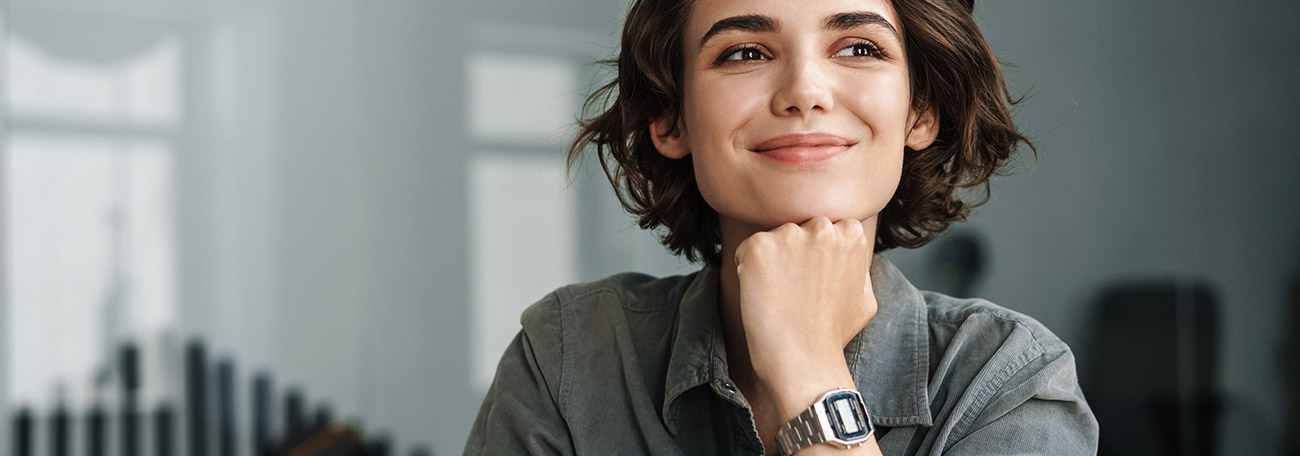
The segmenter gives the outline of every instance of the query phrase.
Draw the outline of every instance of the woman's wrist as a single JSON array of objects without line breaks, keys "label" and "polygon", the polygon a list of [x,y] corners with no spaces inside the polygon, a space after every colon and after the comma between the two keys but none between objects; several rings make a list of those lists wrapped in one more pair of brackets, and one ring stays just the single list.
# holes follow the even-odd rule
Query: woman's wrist
[{"label": "woman's wrist", "polygon": [[841,355],[837,363],[825,363],[810,365],[799,365],[792,363],[769,374],[767,378],[759,378],[768,385],[769,393],[783,424],[796,417],[810,406],[827,391],[843,387],[856,389],[852,376]]}]

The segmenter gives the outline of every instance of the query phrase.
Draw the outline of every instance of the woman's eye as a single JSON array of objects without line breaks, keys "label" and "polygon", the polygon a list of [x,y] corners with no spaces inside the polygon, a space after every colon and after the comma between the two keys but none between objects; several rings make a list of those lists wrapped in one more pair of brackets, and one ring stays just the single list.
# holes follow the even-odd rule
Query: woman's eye
[{"label": "woman's eye", "polygon": [[880,48],[872,43],[867,43],[856,43],[845,47],[835,54],[836,57],[869,57],[876,58],[883,57],[884,53]]},{"label": "woman's eye", "polygon": [[758,48],[750,47],[746,47],[744,48],[736,49],[724,55],[720,61],[750,61],[763,60],[767,58]]}]

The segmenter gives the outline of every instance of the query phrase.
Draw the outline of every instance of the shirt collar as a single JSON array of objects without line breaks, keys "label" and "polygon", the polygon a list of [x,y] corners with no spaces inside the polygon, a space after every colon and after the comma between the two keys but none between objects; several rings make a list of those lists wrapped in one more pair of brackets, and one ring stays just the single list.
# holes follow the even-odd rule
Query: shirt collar
[{"label": "shirt collar", "polygon": [[[917,425],[929,427],[934,423],[929,411],[927,390],[929,361],[928,333],[925,301],[919,291],[883,256],[876,254],[871,261],[870,276],[878,307],[876,315],[845,349],[846,360],[875,424],[891,427]],[[667,374],[662,415],[670,432],[676,433],[677,414],[685,404],[678,404],[677,399],[688,390],[706,384],[733,386],[727,376],[725,349],[717,303],[718,272],[716,266],[706,265],[693,279],[681,299]]]},{"label": "shirt collar", "polygon": [[722,328],[717,306],[719,277],[717,266],[706,264],[695,276],[683,295],[679,305],[674,339],[668,367],[662,415],[670,432],[676,433],[677,412],[683,407],[675,401],[686,391],[707,383],[726,380],[727,376],[724,342],[722,336]]}]

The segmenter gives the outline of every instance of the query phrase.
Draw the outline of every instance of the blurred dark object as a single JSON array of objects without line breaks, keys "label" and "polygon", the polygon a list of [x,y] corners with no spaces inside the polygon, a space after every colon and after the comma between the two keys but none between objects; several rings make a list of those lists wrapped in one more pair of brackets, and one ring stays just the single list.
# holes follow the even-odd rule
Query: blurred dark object
[{"label": "blurred dark object", "polygon": [[308,425],[305,417],[303,392],[295,388],[290,388],[285,394],[284,401],[285,423],[285,434],[288,436],[295,436],[304,434],[309,432]]},{"label": "blurred dark object", "polygon": [[69,456],[69,434],[71,417],[67,407],[61,404],[56,407],[51,419],[50,439],[50,454],[53,456]]},{"label": "blurred dark object", "polygon": [[186,408],[188,427],[189,456],[207,456],[208,447],[207,438],[207,429],[208,404],[206,350],[200,341],[191,341],[185,350]]},{"label": "blurred dark object", "polygon": [[34,426],[34,419],[31,411],[26,408],[22,408],[13,416],[13,432],[12,437],[13,441],[14,453],[17,456],[32,456],[34,453],[34,443],[33,439],[35,431]]},{"label": "blurred dark object", "polygon": [[141,384],[141,380],[139,364],[139,348],[133,343],[124,343],[119,348],[119,374],[122,390],[120,415],[121,448],[123,455],[137,455],[141,453],[139,442],[139,424],[140,420],[137,403],[137,393]]},{"label": "blurred dark object", "polygon": [[142,448],[139,442],[141,417],[133,399],[128,402],[124,403],[120,412],[120,420],[119,425],[121,449],[123,455],[137,455],[142,454]]},{"label": "blurred dark object", "polygon": [[98,404],[92,407],[88,414],[86,422],[87,447],[86,452],[89,456],[102,456],[107,454],[106,440],[107,424],[108,417],[102,406]]},{"label": "blurred dark object", "polygon": [[[220,357],[214,366],[209,365],[207,350],[201,341],[193,340],[187,344],[184,354],[186,412],[182,416],[172,403],[163,401],[150,414],[139,406],[141,392],[156,386],[143,378],[139,345],[129,342],[117,347],[115,363],[102,369],[95,377],[97,393],[84,419],[85,455],[168,456],[177,453],[181,426],[189,430],[188,443],[179,453],[189,456],[205,456],[211,451],[210,442],[216,444],[217,455],[228,456],[242,454],[236,447],[239,426],[248,425],[252,441],[251,456],[388,456],[391,445],[389,438],[382,434],[372,438],[365,437],[360,426],[335,423],[333,409],[328,402],[317,402],[309,417],[305,391],[297,387],[288,387],[282,399],[275,398],[270,374],[260,370],[251,381],[251,423],[240,421],[236,403],[239,378],[235,360],[227,356]],[[11,415],[13,450],[2,455],[35,456],[38,435],[49,439],[50,446],[41,453],[53,456],[71,455],[73,421],[82,420],[70,413],[61,393],[48,417],[49,431],[38,433],[38,413],[28,408],[20,408]],[[111,414],[105,408],[101,392],[111,386],[120,387],[120,406]],[[283,400],[284,432],[277,437],[272,430],[272,409],[277,400]],[[120,432],[117,451],[111,451],[108,432]],[[151,441],[142,443],[142,426],[152,422]],[[417,447],[413,455],[429,455],[428,451]],[[218,432],[216,442],[209,441],[209,432]],[[110,425],[112,419],[121,419],[116,425]]]},{"label": "blurred dark object", "polygon": [[119,372],[123,391],[128,394],[133,395],[138,391],[141,385],[141,379],[139,365],[139,348],[133,343],[123,343],[119,348]]},{"label": "blurred dark object", "polygon": [[390,453],[390,448],[391,446],[388,438],[382,435],[373,438],[368,442],[366,446],[370,456],[388,456]]},{"label": "blurred dark object", "polygon": [[272,386],[270,374],[260,371],[253,379],[252,394],[252,417],[253,421],[252,438],[253,452],[254,456],[262,456],[269,455],[273,448],[271,438],[271,432],[270,428],[272,416]]},{"label": "blurred dark object", "polygon": [[1288,402],[1288,415],[1282,433],[1284,440],[1282,446],[1284,455],[1300,456],[1300,279],[1291,285],[1287,310],[1287,326],[1282,332],[1287,335],[1284,345],[1284,354],[1283,365],[1286,366],[1283,375],[1284,385],[1290,385],[1289,390],[1284,391]]},{"label": "blurred dark object", "polygon": [[235,445],[236,438],[235,409],[235,366],[233,360],[226,357],[217,362],[218,424],[218,439],[219,449],[218,454],[222,456],[234,456],[236,452]]},{"label": "blurred dark object", "polygon": [[955,297],[973,297],[978,280],[983,276],[986,260],[986,250],[980,237],[975,232],[968,230],[954,232],[939,239],[931,250],[931,270],[933,275],[935,291]]},{"label": "blurred dark object", "polygon": [[1101,295],[1094,321],[1091,375],[1085,378],[1083,388],[1102,428],[1099,455],[1190,455],[1207,456],[1217,454],[1223,405],[1222,395],[1218,386],[1220,350],[1219,310],[1215,295],[1207,284],[1193,282],[1157,281],[1121,285],[1108,288]]},{"label": "blurred dark object", "polygon": [[164,404],[157,407],[154,413],[153,419],[154,423],[154,439],[155,443],[154,452],[154,456],[170,456],[174,454],[174,426],[175,414],[170,405]]},{"label": "blurred dark object", "polygon": [[319,427],[325,426],[333,422],[333,413],[331,408],[327,405],[324,404],[317,407],[314,419],[314,426]]}]

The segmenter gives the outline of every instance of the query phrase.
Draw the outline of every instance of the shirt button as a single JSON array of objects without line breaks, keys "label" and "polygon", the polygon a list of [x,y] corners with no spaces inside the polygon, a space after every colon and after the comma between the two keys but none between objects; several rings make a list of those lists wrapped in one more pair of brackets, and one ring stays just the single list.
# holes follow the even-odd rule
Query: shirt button
[{"label": "shirt button", "polygon": [[721,386],[730,392],[735,392],[735,388],[734,387],[730,382],[726,381],[722,381],[723,382],[720,382]]}]

